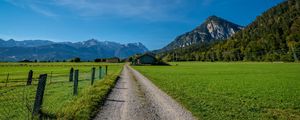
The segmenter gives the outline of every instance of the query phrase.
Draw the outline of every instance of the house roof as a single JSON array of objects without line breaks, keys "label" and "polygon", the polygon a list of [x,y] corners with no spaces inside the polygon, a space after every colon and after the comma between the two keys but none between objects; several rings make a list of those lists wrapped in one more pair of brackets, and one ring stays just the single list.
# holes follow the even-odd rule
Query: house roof
[{"label": "house roof", "polygon": [[144,54],[139,56],[135,59],[138,59],[145,56],[149,56],[155,58],[156,59],[155,55],[152,53],[146,53]]}]

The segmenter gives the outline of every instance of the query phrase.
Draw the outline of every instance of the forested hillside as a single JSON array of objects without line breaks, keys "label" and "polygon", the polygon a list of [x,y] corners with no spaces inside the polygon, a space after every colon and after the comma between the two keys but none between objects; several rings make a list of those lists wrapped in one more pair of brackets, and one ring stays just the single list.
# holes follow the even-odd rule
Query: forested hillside
[{"label": "forested hillside", "polygon": [[217,42],[211,45],[195,45],[166,52],[158,54],[160,58],[161,57],[168,61],[175,60],[180,61],[184,61],[188,60],[192,61],[196,60],[197,61],[297,61],[300,57],[300,1],[296,0],[288,0],[270,9],[264,13],[260,16],[243,30],[237,33],[232,37],[225,41]]}]

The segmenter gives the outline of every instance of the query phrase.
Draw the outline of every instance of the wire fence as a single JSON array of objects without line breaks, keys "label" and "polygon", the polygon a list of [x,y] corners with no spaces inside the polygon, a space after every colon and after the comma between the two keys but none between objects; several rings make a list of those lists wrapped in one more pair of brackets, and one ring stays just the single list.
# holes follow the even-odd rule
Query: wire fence
[{"label": "wire fence", "polygon": [[[51,118],[55,118],[55,114],[69,101],[74,98],[83,91],[83,89],[93,84],[95,80],[100,80],[106,76],[107,72],[107,66],[99,66],[98,68],[92,67],[90,70],[86,69],[78,69],[76,70],[72,68],[68,71],[60,72],[59,70],[55,71],[34,71],[32,75],[30,75],[30,71],[25,75],[19,72],[3,73],[0,74],[0,78],[5,79],[0,82],[0,120],[9,120],[31,119],[35,116],[34,110],[38,109],[38,115],[45,115],[42,117]],[[43,79],[39,73],[44,73],[46,76],[44,83],[44,89],[41,85],[41,80]],[[75,88],[78,93],[74,94]],[[77,87],[74,86],[76,81],[77,83]],[[39,104],[40,104],[40,108],[36,108]],[[79,71],[77,75],[75,71]],[[30,77],[32,78],[30,82]],[[70,70],[73,69],[73,71]]]}]

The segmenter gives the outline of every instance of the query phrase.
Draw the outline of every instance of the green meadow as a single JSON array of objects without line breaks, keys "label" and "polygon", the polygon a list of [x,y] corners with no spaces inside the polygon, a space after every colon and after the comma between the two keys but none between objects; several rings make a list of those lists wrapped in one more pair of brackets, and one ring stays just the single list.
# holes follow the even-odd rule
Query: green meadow
[{"label": "green meadow", "polygon": [[[42,108],[42,112],[46,117],[55,118],[59,117],[64,118],[68,115],[68,119],[72,119],[72,117],[87,119],[91,116],[93,107],[103,100],[106,95],[113,85],[116,78],[119,74],[123,65],[123,64],[92,63],[0,63],[0,119],[30,119],[36,92],[39,74],[48,74],[43,103]],[[73,82],[69,82],[69,72],[71,67],[79,70],[78,96],[73,96]],[[103,78],[99,79],[99,67],[105,68],[108,64],[108,75]],[[26,82],[29,70],[33,70],[33,85],[26,86]],[[92,66],[96,68],[96,78],[93,86],[91,86],[91,72]],[[74,104],[74,102],[83,100],[86,102],[79,104]],[[85,111],[81,116],[76,116],[76,112],[80,112]],[[7,84],[7,75],[9,72],[9,78]],[[97,99],[93,98],[97,96]]]},{"label": "green meadow", "polygon": [[300,64],[296,63],[262,63],[256,62],[210,62],[175,62],[170,66],[133,66],[135,68],[147,77],[156,85],[179,102],[196,116],[200,119],[225,119],[229,120],[236,119],[300,119]]},{"label": "green meadow", "polygon": [[[71,68],[78,69],[80,74],[79,75],[79,80],[84,80],[91,79],[91,71],[92,67],[96,67],[96,77],[97,79],[99,67],[102,66],[102,69],[104,69],[105,65],[109,65],[108,72],[112,72],[117,68],[118,68],[124,64],[118,63],[113,64],[111,63],[102,63],[84,62],[78,63],[62,62],[58,62],[56,63],[0,63],[0,87],[9,86],[21,86],[26,84],[26,82],[28,75],[29,70],[33,70],[33,84],[37,84],[38,79],[40,74],[48,74],[48,78],[47,83],[54,82],[62,82],[67,80],[69,76],[69,72]],[[9,74],[9,78],[8,81],[7,80],[7,74]],[[6,86],[6,82],[9,82],[8,83]]]}]

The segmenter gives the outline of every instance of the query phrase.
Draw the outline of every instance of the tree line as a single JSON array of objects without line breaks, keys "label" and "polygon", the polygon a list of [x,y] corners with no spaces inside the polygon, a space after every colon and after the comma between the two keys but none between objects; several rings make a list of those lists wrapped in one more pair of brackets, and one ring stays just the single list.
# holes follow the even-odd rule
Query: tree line
[{"label": "tree line", "polygon": [[237,33],[232,37],[227,40],[208,44],[206,43],[196,44],[188,47],[175,49],[173,50],[158,54],[158,57],[160,57],[167,61],[287,61],[291,62],[300,60],[300,1],[296,0],[288,0],[272,8],[265,12],[243,30]]}]

